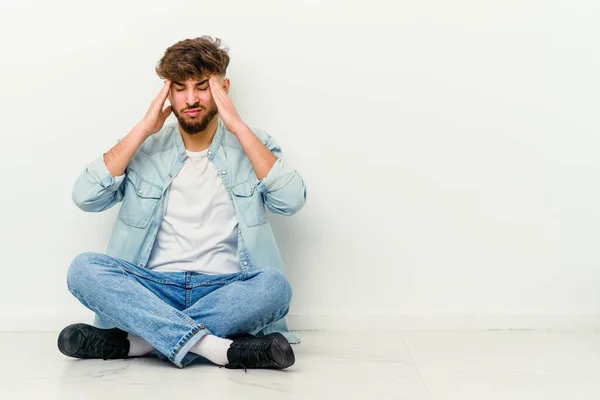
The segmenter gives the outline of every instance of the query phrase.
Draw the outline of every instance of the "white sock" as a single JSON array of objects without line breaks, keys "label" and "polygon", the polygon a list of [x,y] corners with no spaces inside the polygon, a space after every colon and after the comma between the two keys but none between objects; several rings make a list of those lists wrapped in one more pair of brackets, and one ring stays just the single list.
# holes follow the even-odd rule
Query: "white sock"
[{"label": "white sock", "polygon": [[210,361],[218,365],[225,365],[229,362],[227,356],[227,351],[232,341],[232,340],[221,338],[215,335],[207,334],[191,347],[190,351],[206,358]]},{"label": "white sock", "polygon": [[130,343],[130,347],[128,355],[130,357],[137,357],[146,355],[154,350],[153,346],[151,345],[139,336],[129,334],[127,338]]}]

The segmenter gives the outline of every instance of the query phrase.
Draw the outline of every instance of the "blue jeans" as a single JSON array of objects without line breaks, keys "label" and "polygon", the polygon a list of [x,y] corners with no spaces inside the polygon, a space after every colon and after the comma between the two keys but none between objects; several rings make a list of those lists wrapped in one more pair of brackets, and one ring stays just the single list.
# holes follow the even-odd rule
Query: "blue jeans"
[{"label": "blue jeans", "polygon": [[127,332],[141,337],[154,347],[160,359],[167,359],[181,369],[199,356],[189,352],[190,348],[206,334],[226,337],[242,333],[254,334],[270,323],[284,317],[288,312],[292,293],[290,284],[282,273],[275,269],[254,270],[244,276],[240,273],[224,275],[209,275],[192,272],[156,272],[104,254],[87,252],[77,256],[70,265],[67,276],[68,289],[81,303],[106,321]]}]

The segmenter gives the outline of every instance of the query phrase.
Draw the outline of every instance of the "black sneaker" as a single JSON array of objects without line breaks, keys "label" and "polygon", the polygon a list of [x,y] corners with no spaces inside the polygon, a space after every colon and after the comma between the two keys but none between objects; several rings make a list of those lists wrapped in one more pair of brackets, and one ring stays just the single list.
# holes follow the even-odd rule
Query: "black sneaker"
[{"label": "black sneaker", "polygon": [[61,353],[69,357],[82,358],[102,358],[103,360],[112,359],[126,359],[129,352],[130,344],[127,338],[128,333],[118,328],[106,329],[102,329],[83,323],[78,323],[67,326],[63,329],[59,335],[58,340],[58,347]]},{"label": "black sneaker", "polygon": [[272,333],[265,336],[252,338],[245,336],[238,339],[234,339],[228,350],[227,355],[229,363],[225,365],[225,368],[233,369],[238,368],[255,368],[284,369],[293,365],[295,361],[294,353],[291,346],[285,337],[280,333]]},{"label": "black sneaker", "polygon": [[243,340],[254,339],[257,337],[249,333],[241,333],[239,334],[228,336],[226,338],[233,341],[238,340]]}]

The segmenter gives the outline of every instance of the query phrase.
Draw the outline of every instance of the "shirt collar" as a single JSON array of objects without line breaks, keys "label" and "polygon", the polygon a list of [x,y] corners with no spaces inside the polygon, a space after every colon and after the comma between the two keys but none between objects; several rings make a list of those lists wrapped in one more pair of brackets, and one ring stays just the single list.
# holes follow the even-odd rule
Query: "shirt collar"
[{"label": "shirt collar", "polygon": [[[222,141],[224,133],[225,128],[223,123],[219,115],[217,115],[218,123],[216,131],[208,150],[208,155],[209,159],[212,159],[216,153]],[[181,136],[181,132],[179,131],[178,124],[175,124],[174,127],[175,144],[178,152],[178,156],[181,161],[183,161],[188,157],[187,154],[186,149]]]}]

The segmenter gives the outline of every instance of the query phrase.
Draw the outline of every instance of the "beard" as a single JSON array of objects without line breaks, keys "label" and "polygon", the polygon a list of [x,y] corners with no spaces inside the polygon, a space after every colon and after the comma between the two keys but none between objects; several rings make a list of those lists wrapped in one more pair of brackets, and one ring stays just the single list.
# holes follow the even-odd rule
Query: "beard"
[{"label": "beard", "polygon": [[193,119],[189,117],[184,113],[177,112],[173,110],[179,124],[185,133],[192,135],[199,133],[205,130],[208,125],[217,114],[218,110],[216,106],[207,109],[203,107],[194,106],[187,109],[201,108],[201,114],[200,118],[197,117]]}]

